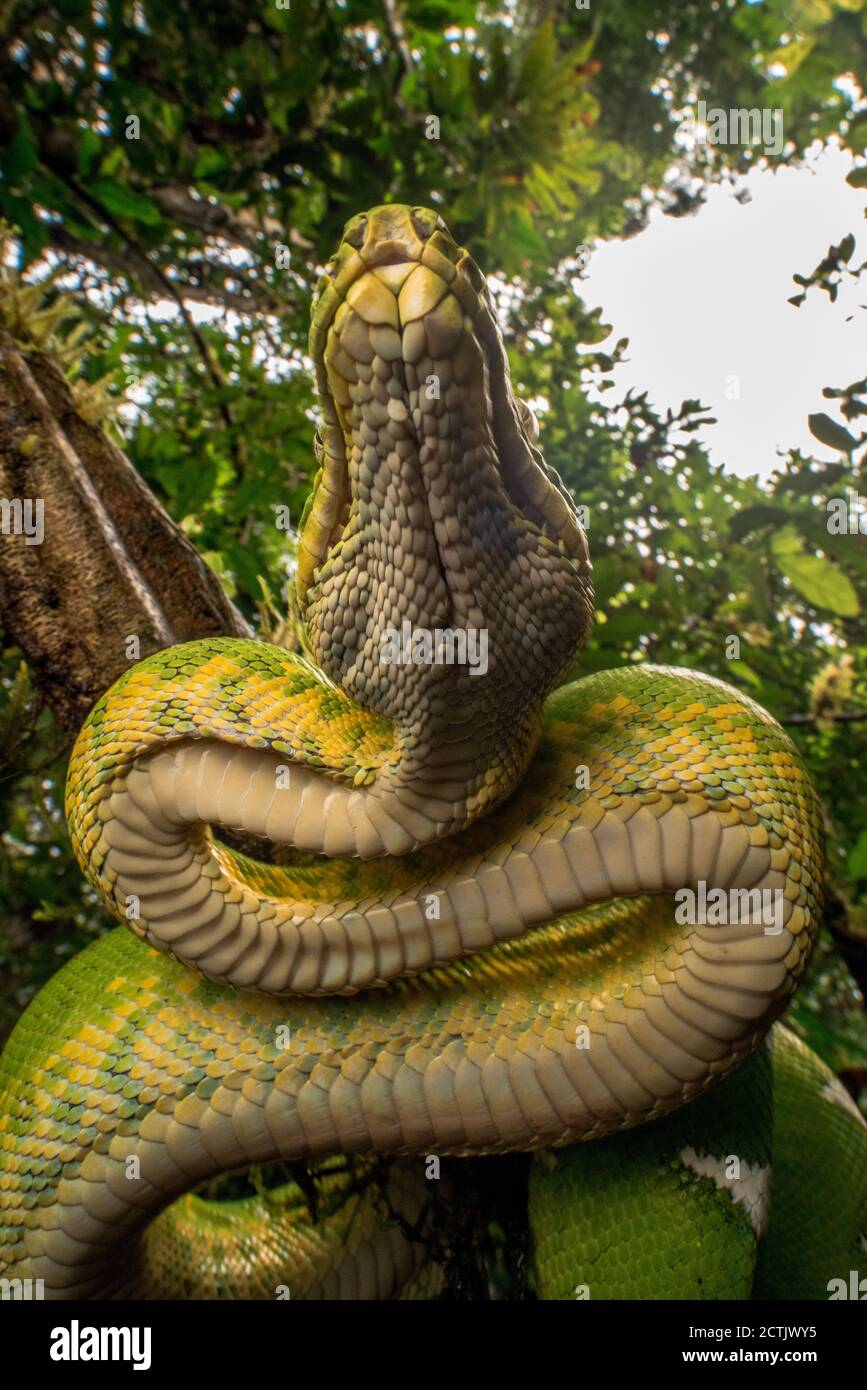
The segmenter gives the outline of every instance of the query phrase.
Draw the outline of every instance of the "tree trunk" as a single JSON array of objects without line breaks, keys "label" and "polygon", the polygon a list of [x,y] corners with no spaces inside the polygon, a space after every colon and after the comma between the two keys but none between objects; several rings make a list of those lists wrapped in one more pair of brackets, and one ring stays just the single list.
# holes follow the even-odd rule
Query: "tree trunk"
[{"label": "tree trunk", "polygon": [[[61,369],[49,355],[19,346],[7,333],[0,333],[0,502],[4,535],[0,541],[0,620],[31,666],[34,680],[63,727],[76,730],[97,698],[135,661],[174,643],[218,634],[250,637],[251,631],[212,573],[113,441],[80,414]],[[32,518],[29,536],[20,532],[21,515]]]}]

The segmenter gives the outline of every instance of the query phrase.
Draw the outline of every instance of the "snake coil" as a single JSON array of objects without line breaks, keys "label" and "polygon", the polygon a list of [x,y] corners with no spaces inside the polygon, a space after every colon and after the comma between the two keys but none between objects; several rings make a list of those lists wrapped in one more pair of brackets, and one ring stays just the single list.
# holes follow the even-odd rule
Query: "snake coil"
[{"label": "snake coil", "polygon": [[[590,628],[592,602],[587,542],[566,490],[540,454],[533,412],[513,396],[505,352],[483,276],[433,212],[394,204],[352,219],[320,286],[310,334],[320,399],[319,468],[300,532],[297,583],[310,655],[231,638],[162,650],[128,671],[93,708],[70,757],[66,807],[74,851],[93,889],[126,925],[67,965],[26,1014],[5,1052],[0,1254],[8,1270],[41,1278],[52,1296],[268,1296],[288,1282],[294,1296],[391,1296],[420,1275],[420,1251],[328,1168],[333,1210],[314,1223],[296,1191],[277,1211],[266,1198],[214,1205],[190,1194],[205,1181],[253,1164],[336,1155],[474,1154],[546,1149],[632,1130],[693,1102],[755,1051],[800,977],[815,929],[822,879],[818,802],[790,740],[762,709],[719,680],[645,665],[558,686]],[[778,905],[772,926],[752,918],[682,922],[673,896],[683,890]],[[410,1222],[422,1219],[425,1187],[414,1162],[392,1165],[388,1197]],[[220,826],[287,846],[281,866],[254,861],[218,837]],[[486,671],[453,657],[466,633],[485,634]],[[388,641],[409,632],[407,659],[383,659]]]}]

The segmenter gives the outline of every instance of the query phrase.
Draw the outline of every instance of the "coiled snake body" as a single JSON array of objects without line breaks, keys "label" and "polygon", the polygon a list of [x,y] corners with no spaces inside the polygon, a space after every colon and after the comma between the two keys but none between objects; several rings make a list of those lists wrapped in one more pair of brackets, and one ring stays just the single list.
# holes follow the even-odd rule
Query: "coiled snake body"
[{"label": "coiled snake body", "polygon": [[[817,800],[790,740],[763,710],[723,683],[687,672],[639,666],[556,687],[584,639],[592,616],[587,543],[567,494],[538,451],[533,416],[515,397],[483,277],[433,212],[391,205],[352,220],[320,288],[310,337],[321,403],[320,466],[302,525],[297,581],[311,657],[252,641],[212,639],[162,651],[129,670],[95,706],[71,754],[66,807],[73,847],[92,886],[125,923],[62,969],[21,1018],[1,1061],[0,1273],[43,1279],[47,1296],[385,1297],[426,1288],[422,1241],[426,1204],[423,1156],[395,1162],[371,1198],[327,1168],[325,1210],[312,1214],[299,1192],[216,1204],[191,1193],[209,1179],[256,1164],[326,1155],[461,1155],[537,1149],[529,1192],[537,1290],[544,1296],[732,1296],[817,1293],[855,1254],[865,1206],[864,1125],[828,1072],[787,1032],[774,1028],[772,1053],[761,1044],[804,969],[821,892],[821,834]],[[774,919],[681,920],[673,895],[685,887],[732,902],[774,901]],[[288,863],[265,865],[228,846],[214,826],[288,845]],[[784,1157],[812,1138],[823,1147],[821,1188]],[[486,663],[452,660],[459,635],[485,636]],[[384,659],[388,641],[409,631],[402,659]],[[777,1174],[768,1224],[770,1144]]]}]

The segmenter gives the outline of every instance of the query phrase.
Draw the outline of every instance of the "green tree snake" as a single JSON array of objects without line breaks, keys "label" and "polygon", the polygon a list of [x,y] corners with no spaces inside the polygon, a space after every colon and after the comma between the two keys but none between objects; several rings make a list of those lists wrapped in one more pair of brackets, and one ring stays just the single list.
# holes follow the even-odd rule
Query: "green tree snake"
[{"label": "green tree snake", "polygon": [[[590,566],[584,533],[567,492],[540,452],[534,416],[515,396],[486,281],[434,212],[392,204],[351,219],[318,291],[310,336],[321,411],[317,475],[300,530],[297,590],[309,650],[303,657],[254,640],[212,639],[163,650],[130,669],[95,705],[70,756],[66,808],[72,844],[87,879],[122,923],[62,968],[21,1017],[0,1061],[0,1275],[42,1279],[49,1297],[420,1297],[437,1286],[425,1254],[426,1156],[533,1152],[527,1207],[540,1297],[827,1297],[827,1281],[858,1267],[867,1211],[867,1129],[841,1085],[778,1019],[807,961],[821,903],[822,839],[819,804],[791,741],[764,710],[722,682],[690,672],[639,665],[560,685],[592,622]],[[393,1159],[366,1191],[326,1164],[321,1211],[296,1190],[216,1203],[195,1192],[211,1179],[258,1164],[350,1154]],[[686,888],[731,905],[773,901],[773,924],[738,910],[685,922],[675,904]],[[245,857],[216,826],[288,847],[280,866]],[[451,659],[457,634],[485,634],[486,668]],[[387,635],[411,632],[409,658],[383,660]]]}]

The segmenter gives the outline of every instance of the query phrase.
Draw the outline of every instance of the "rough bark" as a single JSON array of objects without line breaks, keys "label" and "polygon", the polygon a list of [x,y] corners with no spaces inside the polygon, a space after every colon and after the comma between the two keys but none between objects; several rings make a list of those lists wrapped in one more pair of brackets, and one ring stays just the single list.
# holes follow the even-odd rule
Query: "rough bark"
[{"label": "rough bark", "polygon": [[[174,643],[217,634],[250,635],[250,629],[188,539],[172,521],[116,444],[77,412],[70,389],[58,365],[44,353],[22,350],[7,334],[0,334],[0,498],[44,500],[44,537],[41,544],[27,544],[24,534],[0,536],[0,618],[7,634],[24,652],[38,686],[64,728],[76,729],[97,697],[135,660]],[[138,637],[137,652],[128,639]]]}]

